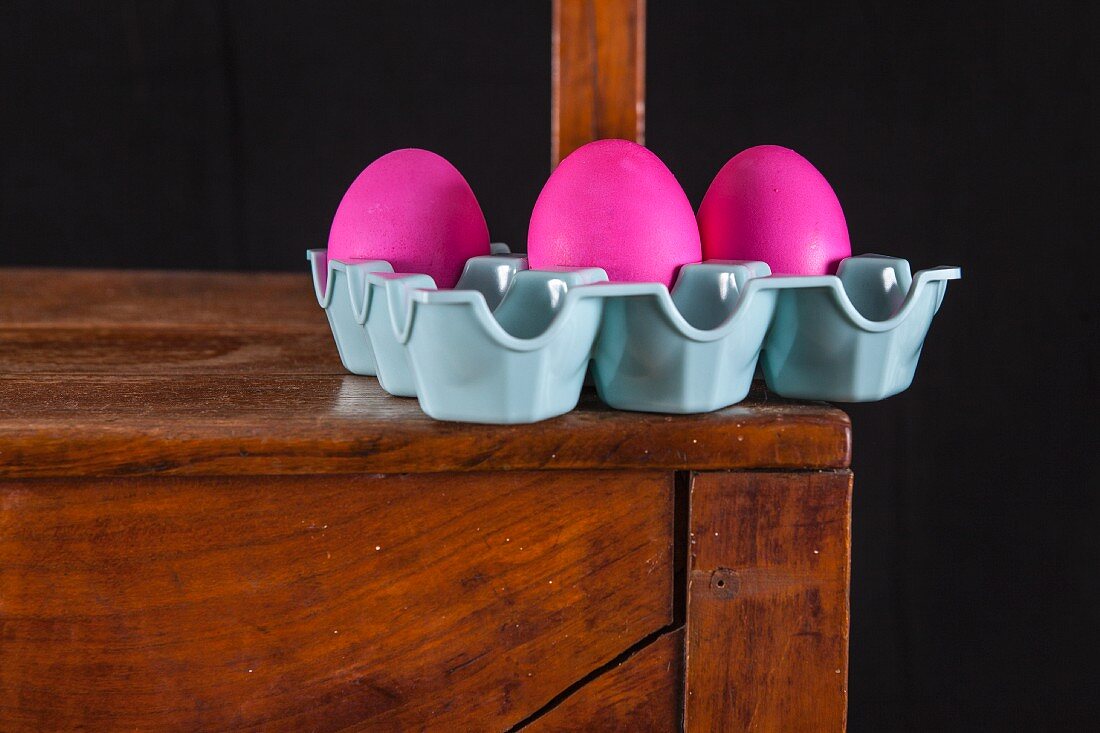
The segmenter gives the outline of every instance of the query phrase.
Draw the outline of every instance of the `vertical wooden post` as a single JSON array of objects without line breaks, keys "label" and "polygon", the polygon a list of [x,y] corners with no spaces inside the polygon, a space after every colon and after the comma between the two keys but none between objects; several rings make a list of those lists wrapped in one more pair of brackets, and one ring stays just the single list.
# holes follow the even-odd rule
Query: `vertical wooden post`
[{"label": "vertical wooden post", "polygon": [[645,49],[645,0],[553,0],[552,70],[552,168],[573,150],[590,141],[602,138],[622,138],[644,143]]},{"label": "vertical wooden post", "polygon": [[687,603],[684,714],[684,731],[843,732],[846,723],[849,602],[851,472],[846,471],[785,473],[763,472],[702,473],[693,476],[689,524],[691,533]]}]

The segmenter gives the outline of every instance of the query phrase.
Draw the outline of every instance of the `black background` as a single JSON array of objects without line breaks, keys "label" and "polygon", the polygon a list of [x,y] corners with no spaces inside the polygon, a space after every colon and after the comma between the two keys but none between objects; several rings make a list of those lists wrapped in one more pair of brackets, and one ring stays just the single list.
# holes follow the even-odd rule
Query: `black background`
[{"label": "black background", "polygon": [[[1096,726],[1098,638],[1095,452],[1095,278],[1085,253],[1097,245],[1095,10],[1040,3],[999,5],[935,2],[912,7],[851,2],[813,8],[791,3],[650,1],[649,5],[647,143],[670,166],[696,206],[712,176],[731,155],[752,144],[775,143],[798,149],[830,179],[845,209],[855,251],[904,255],[917,267],[961,264],[965,279],[950,286],[910,391],[882,403],[853,406],[855,488],[850,727],[852,731],[1079,730]],[[465,174],[483,205],[493,238],[522,249],[530,210],[549,168],[549,3],[536,1],[368,3],[158,2],[4,4],[0,27],[0,265],[33,265],[296,270],[308,288],[304,249],[325,244],[330,218],[347,184],[375,157],[397,147],[422,146],[446,156]]]}]

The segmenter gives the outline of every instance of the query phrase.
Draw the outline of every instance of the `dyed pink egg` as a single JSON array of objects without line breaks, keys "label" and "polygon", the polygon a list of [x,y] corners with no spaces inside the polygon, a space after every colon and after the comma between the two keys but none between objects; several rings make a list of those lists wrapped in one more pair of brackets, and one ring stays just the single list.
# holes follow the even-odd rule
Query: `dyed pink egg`
[{"label": "dyed pink egg", "polygon": [[454,287],[469,257],[490,254],[489,234],[483,213],[469,185],[456,168],[439,155],[420,149],[402,149],[384,155],[365,168],[347,190],[336,212],[329,235],[328,256],[335,260],[376,259],[389,261],[396,272],[429,274],[440,288]]},{"label": "dyed pink egg", "polygon": [[722,167],[703,198],[698,215],[704,258],[710,259],[764,260],[776,274],[818,275],[835,273],[841,259],[851,256],[851,247],[844,215],[834,191],[819,171],[797,152],[778,146],[765,145],[750,148],[736,155]]},{"label": "dyed pink egg", "polygon": [[681,265],[701,260],[700,239],[692,208],[676,178],[655,154],[642,146],[626,140],[610,139],[588,143],[564,159],[550,176],[538,198],[531,217],[527,246],[531,268],[562,266],[603,268],[611,281],[658,282],[671,286]]}]

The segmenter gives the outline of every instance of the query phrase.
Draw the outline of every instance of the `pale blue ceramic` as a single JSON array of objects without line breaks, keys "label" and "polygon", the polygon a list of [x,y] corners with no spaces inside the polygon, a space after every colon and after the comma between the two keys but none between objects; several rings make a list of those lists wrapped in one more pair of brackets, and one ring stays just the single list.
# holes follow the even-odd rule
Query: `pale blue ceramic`
[{"label": "pale blue ceramic", "polygon": [[[326,249],[313,249],[306,252],[311,267],[315,291],[319,303],[326,313],[342,363],[352,373],[379,377],[380,384],[392,394],[403,396],[416,396],[403,346],[397,343],[394,327],[390,326],[391,308],[401,311],[409,289],[421,287],[435,288],[435,282],[428,275],[394,275],[392,265],[386,261],[356,260],[345,262],[328,259]],[[515,272],[527,267],[526,255],[511,254],[506,244],[494,242],[491,246],[492,255],[470,258],[456,287],[479,290],[494,307],[503,297]]]},{"label": "pale blue ceramic", "polygon": [[491,311],[483,294],[474,290],[411,291],[407,320],[398,340],[407,345],[421,408],[435,419],[500,424],[528,423],[560,415],[574,408],[577,403],[600,320],[602,299],[585,296],[586,284],[606,280],[606,273],[598,268],[560,268],[549,270],[518,270],[505,297],[495,311]]},{"label": "pale blue ceramic", "polygon": [[434,279],[427,275],[418,274],[370,273],[365,276],[364,303],[365,312],[364,325],[367,336],[375,354],[379,384],[393,396],[416,397],[415,383],[405,346],[398,340],[397,335],[407,318],[408,304],[413,291],[420,288],[436,290]]},{"label": "pale blue ceramic", "polygon": [[779,295],[773,320],[764,345],[763,370],[769,389],[784,397],[845,402],[861,402],[878,400],[901,392],[911,384],[925,338],[933,318],[942,303],[948,281],[962,278],[958,267],[939,267],[921,271],[913,278],[907,260],[877,255],[862,255],[842,260],[836,276],[802,277],[776,276],[768,279]]},{"label": "pale blue ceramic", "polygon": [[344,366],[356,374],[377,374],[382,387],[394,395],[417,396],[424,411],[436,419],[505,424],[534,422],[572,410],[589,369],[601,399],[618,409],[672,413],[705,412],[733,404],[745,398],[759,364],[770,389],[784,397],[849,402],[878,400],[904,390],[911,383],[925,337],[944,296],[947,281],[962,277],[958,267],[938,267],[911,275],[908,261],[875,254],[844,259],[836,276],[773,276],[763,262],[711,261],[684,266],[672,291],[655,283],[610,283],[600,268],[528,270],[525,256],[508,254],[504,245],[493,245],[493,255],[471,258],[454,290],[438,291],[429,275],[393,273],[390,264],[378,260],[344,263],[328,260],[323,249],[308,251],[318,302],[325,308]]},{"label": "pale blue ceramic", "polygon": [[618,409],[674,413],[708,412],[741,401],[747,395],[776,302],[776,291],[760,287],[771,270],[762,262],[711,261],[683,266],[672,292],[658,283],[601,286],[604,308],[592,369],[599,396],[609,405]]},{"label": "pale blue ceramic", "polygon": [[[428,275],[372,272],[362,275],[365,283],[363,313],[355,312],[356,319],[364,324],[376,360],[379,383],[390,395],[416,397],[416,384],[405,344],[401,343],[398,336],[404,328],[410,299],[414,290],[422,289],[436,290],[435,281]],[[503,254],[470,258],[454,289],[479,293],[491,310],[499,305],[518,271],[527,269],[527,258],[522,255]]]},{"label": "pale blue ceramic", "polygon": [[365,274],[369,272],[392,272],[391,264],[383,261],[355,261],[348,263],[328,259],[326,249],[310,249],[306,254],[311,266],[315,292],[319,305],[324,309],[330,325],[342,364],[350,372],[362,375],[376,375],[376,361],[374,351],[353,305],[353,295],[358,300],[363,292]]}]

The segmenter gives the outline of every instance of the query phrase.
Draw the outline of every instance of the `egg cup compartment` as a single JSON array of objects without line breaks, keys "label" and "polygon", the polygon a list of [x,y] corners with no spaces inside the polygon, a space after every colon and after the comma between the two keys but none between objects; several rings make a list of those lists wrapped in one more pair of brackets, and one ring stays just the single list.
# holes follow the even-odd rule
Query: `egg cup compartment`
[{"label": "egg cup compartment", "polygon": [[777,292],[762,286],[771,270],[764,262],[709,261],[682,267],[673,291],[658,283],[614,284],[599,287],[604,299],[602,323],[594,351],[593,370],[600,399],[616,409],[670,413],[707,412],[739,402],[748,394],[776,302]]},{"label": "egg cup compartment", "polygon": [[[399,335],[405,328],[412,293],[417,290],[436,290],[436,284],[430,276],[422,274],[401,274],[377,272],[364,274],[364,302],[361,320],[365,328],[376,358],[379,383],[388,392],[396,396],[415,397],[417,393],[416,382],[405,344],[400,341]],[[470,258],[454,290],[480,294],[490,310],[496,309],[508,291],[517,272],[527,269],[527,259],[523,255],[500,254]]]},{"label": "egg cup compartment", "polygon": [[[354,260],[346,262],[328,258],[326,249],[310,249],[306,254],[310,263],[317,300],[326,313],[342,363],[347,370],[358,375],[378,376],[383,388],[395,395],[415,396],[412,378],[408,372],[407,359],[389,324],[391,307],[401,311],[408,289],[414,287],[435,287],[434,281],[427,275],[394,275],[392,264],[381,260]],[[488,303],[499,304],[516,270],[527,268],[526,256],[511,254],[506,244],[492,243],[490,255],[468,259],[456,288],[471,288],[482,292]]]},{"label": "egg cup compartment", "polygon": [[375,354],[378,380],[383,389],[395,396],[416,397],[416,385],[405,347],[398,339],[396,334],[402,328],[406,318],[411,292],[417,289],[437,289],[433,278],[424,274],[370,273],[365,277],[363,327]]},{"label": "egg cup compartment", "polygon": [[342,364],[350,373],[375,376],[377,370],[375,353],[358,315],[362,310],[361,302],[366,273],[371,272],[392,272],[392,266],[387,262],[376,260],[355,260],[348,263],[328,258],[326,249],[311,249],[305,254],[311,266],[315,294],[328,319]]},{"label": "egg cup compartment", "polygon": [[608,279],[600,268],[557,268],[545,270],[522,270],[517,272],[498,308],[491,310],[483,293],[471,290],[411,290],[407,318],[397,337],[406,345],[422,410],[435,419],[498,424],[530,423],[566,413],[576,406],[599,327],[603,303],[587,285]]},{"label": "egg cup compartment", "polygon": [[779,292],[774,317],[765,341],[762,362],[765,379],[770,389],[783,397],[846,402],[877,401],[905,390],[911,384],[925,338],[933,318],[942,303],[948,281],[962,278],[958,267],[935,267],[912,275],[907,260],[877,255],[862,255],[843,259],[835,276],[772,276],[767,285]]}]

